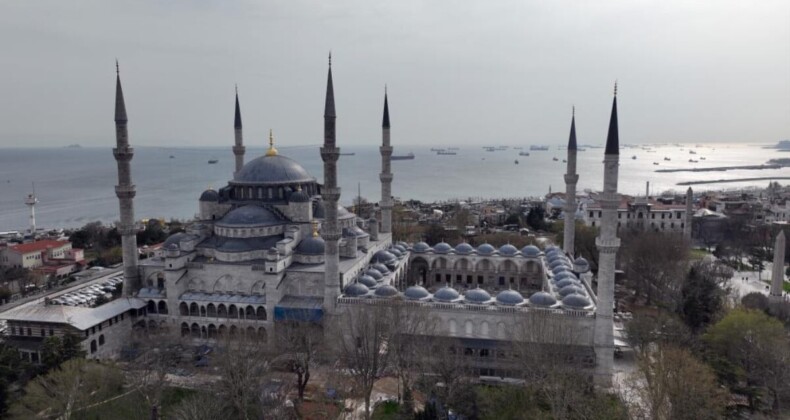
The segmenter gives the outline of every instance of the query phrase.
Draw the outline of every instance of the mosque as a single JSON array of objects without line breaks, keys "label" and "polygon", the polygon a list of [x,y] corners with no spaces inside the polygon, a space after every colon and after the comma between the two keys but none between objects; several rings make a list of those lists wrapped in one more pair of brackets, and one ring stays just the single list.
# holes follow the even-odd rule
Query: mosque
[{"label": "mosque", "polygon": [[[120,204],[124,262],[124,296],[145,302],[145,327],[203,342],[240,334],[252,334],[263,339],[272,336],[280,321],[291,320],[321,324],[336,322],[337,316],[353,308],[365,308],[397,302],[427,310],[438,326],[414,339],[449,341],[462,350],[480,375],[510,376],[518,367],[505,350],[516,340],[573,347],[573,357],[603,387],[611,383],[613,348],[613,301],[614,261],[619,242],[616,236],[617,184],[619,148],[615,91],[604,162],[605,179],[601,199],[601,234],[597,242],[600,255],[597,279],[593,279],[588,262],[573,255],[574,224],[565,225],[565,249],[526,247],[457,244],[395,243],[392,239],[391,156],[389,108],[385,91],[382,127],[380,218],[364,220],[338,205],[337,166],[340,150],[335,131],[336,114],[330,59],[324,117],[324,144],[319,150],[324,163],[323,182],[277,150],[271,132],[267,153],[245,162],[241,113],[237,91],[235,106],[235,172],[225,187],[203,191],[198,197],[199,216],[184,232],[171,235],[164,244],[162,256],[137,261],[133,203],[135,191],[129,166],[133,151],[128,142],[126,108],[118,75],[115,114],[117,146],[114,150],[120,179],[116,191]],[[567,209],[575,209],[576,167],[575,114],[569,135],[566,182]],[[561,343],[556,334],[540,333],[519,334],[526,326],[541,324],[566,333]]]}]

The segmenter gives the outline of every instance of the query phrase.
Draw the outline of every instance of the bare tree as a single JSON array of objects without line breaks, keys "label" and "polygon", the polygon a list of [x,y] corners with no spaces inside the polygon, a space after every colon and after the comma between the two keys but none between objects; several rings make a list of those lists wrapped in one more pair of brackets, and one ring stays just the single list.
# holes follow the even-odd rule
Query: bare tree
[{"label": "bare tree", "polygon": [[396,302],[393,308],[393,331],[387,348],[392,352],[392,362],[397,373],[401,392],[400,399],[404,400],[413,391],[414,375],[425,370],[425,338],[432,336],[437,326],[437,318],[431,316],[426,307],[408,305]]},{"label": "bare tree", "polygon": [[678,235],[653,232],[639,232],[624,236],[624,245],[622,249],[622,264],[625,268],[626,278],[634,292],[635,299],[643,297],[647,306],[656,303],[671,310],[675,309],[679,299],[680,289],[688,269],[689,253],[689,245]]},{"label": "bare tree", "polygon": [[185,399],[172,409],[170,414],[174,420],[213,420],[223,418],[227,412],[227,404],[220,398],[213,394],[205,392],[201,392]]},{"label": "bare tree", "polygon": [[323,332],[320,326],[310,322],[301,321],[307,317],[295,317],[291,319],[278,322],[276,333],[276,346],[279,351],[277,357],[272,361],[277,365],[284,364],[283,367],[295,374],[299,401],[303,400],[306,388],[311,376],[311,367],[317,363],[323,347]]},{"label": "bare tree", "polygon": [[267,348],[260,337],[251,334],[245,335],[240,335],[232,337],[223,337],[219,343],[213,359],[216,365],[220,379],[214,383],[214,392],[224,398],[232,409],[235,418],[241,418],[245,419],[258,418],[262,417],[262,396],[261,389],[269,371]]},{"label": "bare tree", "polygon": [[390,365],[390,357],[392,353],[388,348],[393,332],[394,308],[382,301],[380,304],[346,307],[340,323],[339,348],[341,361],[349,371],[355,390],[363,396],[365,404],[365,415],[369,420],[371,413],[371,393],[375,382],[383,376]]},{"label": "bare tree", "polygon": [[459,339],[438,337],[427,342],[425,349],[428,353],[423,356],[425,365],[431,374],[436,376],[436,382],[431,391],[437,396],[443,405],[442,418],[448,418],[450,408],[463,413],[469,410],[467,406],[470,401],[464,398],[472,386],[472,378],[471,359],[473,351],[466,348]]},{"label": "bare tree", "polygon": [[184,344],[180,338],[176,338],[168,334],[158,334],[156,330],[138,331],[136,343],[141,352],[133,363],[127,364],[125,370],[131,386],[135,388],[143,397],[147,404],[151,419],[158,419],[163,392],[168,385],[167,376],[180,362],[184,349]]}]

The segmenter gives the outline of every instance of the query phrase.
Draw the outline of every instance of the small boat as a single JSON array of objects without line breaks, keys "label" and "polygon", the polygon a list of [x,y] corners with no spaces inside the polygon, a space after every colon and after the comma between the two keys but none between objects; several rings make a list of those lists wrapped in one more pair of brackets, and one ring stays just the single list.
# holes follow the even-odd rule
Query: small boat
[{"label": "small boat", "polygon": [[439,151],[443,151],[446,149],[440,148],[431,148],[430,151],[438,152]]},{"label": "small boat", "polygon": [[545,151],[549,150],[549,146],[533,145],[531,147],[530,145],[530,150],[535,151]]},{"label": "small boat", "polygon": [[697,163],[698,161],[699,160],[689,159],[689,162],[692,163]]},{"label": "small boat", "polygon": [[208,159],[208,164],[214,164],[218,163],[218,159],[210,159],[209,161]]},{"label": "small boat", "polygon": [[577,151],[582,152],[586,151],[586,149],[584,148],[578,148]]},{"label": "small boat", "polygon": [[671,159],[667,157],[664,157],[664,161],[670,161]]},{"label": "small boat", "polygon": [[635,156],[634,154],[632,157],[633,160],[636,160],[637,158],[636,154]]},{"label": "small boat", "polygon": [[515,160],[515,164],[519,164],[519,161],[517,160]]},{"label": "small boat", "polygon": [[521,151],[523,152],[519,152],[519,156],[528,156],[531,154],[528,152]]},{"label": "small boat", "polygon": [[393,155],[391,156],[391,160],[411,160],[415,158],[415,156],[413,153],[409,153],[406,155]]},{"label": "small boat", "polygon": [[689,154],[696,154],[696,151],[692,150],[689,150]]},{"label": "small boat", "polygon": [[444,151],[439,151],[438,150],[437,155],[457,155],[457,153],[456,152]]},{"label": "small boat", "polygon": [[657,162],[653,162],[653,165],[659,165],[659,163]]},{"label": "small boat", "polygon": [[557,157],[553,157],[553,161],[558,161],[558,158]]},{"label": "small boat", "polygon": [[567,163],[567,160],[565,159],[562,160],[563,163]]},{"label": "small boat", "polygon": [[176,157],[174,155],[170,155],[169,157],[170,159],[174,159]]},{"label": "small boat", "polygon": [[698,159],[702,160],[706,160],[706,158],[705,157],[701,157]]},{"label": "small boat", "polygon": [[458,150],[461,148],[457,147],[451,147],[446,150]]},{"label": "small boat", "polygon": [[355,154],[355,152],[350,152],[346,153],[339,153],[340,156],[354,156]]}]

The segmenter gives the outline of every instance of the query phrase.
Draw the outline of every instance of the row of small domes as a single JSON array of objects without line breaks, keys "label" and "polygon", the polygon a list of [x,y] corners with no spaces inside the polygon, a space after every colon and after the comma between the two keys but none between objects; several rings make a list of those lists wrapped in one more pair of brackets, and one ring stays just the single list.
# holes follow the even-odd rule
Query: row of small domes
[{"label": "row of small domes", "polygon": [[481,245],[476,248],[467,243],[461,243],[454,247],[445,242],[441,242],[431,247],[426,242],[418,242],[412,246],[412,251],[416,253],[422,253],[430,251],[439,254],[445,254],[453,251],[457,254],[463,255],[475,253],[479,255],[493,255],[497,253],[504,256],[511,256],[522,255],[526,257],[538,257],[541,253],[540,249],[533,245],[526,246],[520,250],[511,244],[502,245],[498,250],[491,245],[486,243]]},{"label": "row of small domes", "polygon": [[[494,304],[508,306],[520,306],[527,305],[547,308],[560,306],[570,309],[590,309],[592,305],[588,297],[577,293],[570,293],[559,301],[549,293],[541,291],[532,294],[527,301],[518,291],[510,289],[499,292],[494,299],[488,292],[481,288],[471,289],[462,295],[454,288],[447,286],[441,288],[432,294],[424,287],[416,285],[406,289],[402,295],[405,299],[415,301],[430,301],[442,303],[464,303],[478,305]],[[391,298],[402,294],[392,285],[381,285],[375,288],[372,292],[367,284],[369,282],[363,274],[358,282],[353,283],[345,288],[344,295],[350,297],[362,297]]]}]

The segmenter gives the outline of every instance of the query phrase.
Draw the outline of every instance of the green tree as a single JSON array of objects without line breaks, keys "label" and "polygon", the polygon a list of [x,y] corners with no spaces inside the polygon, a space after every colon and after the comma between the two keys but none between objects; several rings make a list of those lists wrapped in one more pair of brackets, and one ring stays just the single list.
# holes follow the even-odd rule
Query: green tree
[{"label": "green tree", "polygon": [[55,336],[47,337],[43,343],[41,354],[42,367],[45,372],[58,367],[64,362],[74,358],[81,358],[85,356],[85,352],[82,350],[79,337],[68,333],[61,337]]},{"label": "green tree", "polygon": [[715,320],[724,307],[726,292],[723,286],[732,277],[732,270],[727,266],[713,262],[705,262],[701,261],[692,265],[686,280],[681,289],[681,301],[678,311],[686,324],[695,332],[700,331]]},{"label": "green tree", "polygon": [[779,412],[781,399],[787,396],[790,389],[790,341],[782,323],[760,311],[741,309],[735,309],[708,330],[703,337],[711,352],[711,362],[720,377],[733,389],[744,393],[748,396],[751,409],[761,409],[762,397],[769,396],[770,406],[774,412]]},{"label": "green tree", "polygon": [[548,228],[545,220],[546,216],[545,208],[541,205],[537,205],[531,209],[527,215],[526,220],[527,225],[532,229],[538,231],[544,231]]},{"label": "green tree", "polygon": [[4,342],[0,342],[0,418],[4,412],[8,409],[9,391],[11,384],[20,379],[24,374],[27,367],[21,358],[18,350],[14,347]]}]

